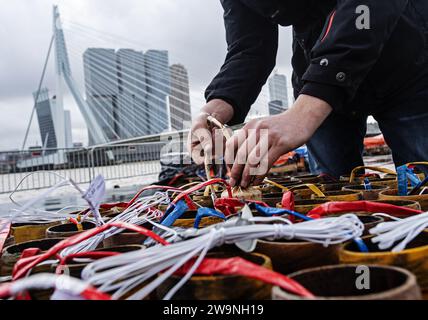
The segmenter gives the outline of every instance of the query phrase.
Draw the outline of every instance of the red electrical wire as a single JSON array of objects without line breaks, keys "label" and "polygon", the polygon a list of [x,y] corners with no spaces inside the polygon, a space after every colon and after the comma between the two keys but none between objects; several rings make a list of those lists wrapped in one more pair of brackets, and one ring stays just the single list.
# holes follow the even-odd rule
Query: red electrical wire
[{"label": "red electrical wire", "polygon": [[[101,292],[95,288],[91,286],[87,286],[79,295],[87,300],[111,300],[111,298],[108,294]],[[12,296],[12,289],[13,283],[5,283],[7,284],[0,285],[0,299],[4,299],[8,298]],[[31,299],[28,294],[26,294],[20,293],[17,297],[18,300],[22,299],[26,300],[30,300]]]},{"label": "red electrical wire", "polygon": [[[195,271],[194,275],[237,275],[251,278],[259,280],[272,285],[278,286],[289,292],[306,298],[312,298],[315,296],[297,282],[286,276],[255,264],[239,257],[233,257],[235,258],[221,259],[205,258]],[[175,273],[176,275],[183,276],[188,272],[196,260],[194,259],[188,262]]]},{"label": "red electrical wire", "polygon": [[294,211],[295,207],[294,193],[291,191],[286,191],[288,192],[284,192],[281,202],[282,208]]},{"label": "red electrical wire", "polygon": [[158,189],[163,190],[168,190],[180,193],[184,191],[181,189],[169,186],[164,186],[152,185],[143,188],[130,200],[125,208],[127,208],[131,206],[139,197],[142,193],[148,190],[154,190]]},{"label": "red electrical wire", "polygon": [[[291,191],[286,191],[288,192],[284,192],[281,202],[282,208],[285,209],[293,211],[295,211],[295,197],[293,192]],[[293,215],[289,215],[289,220],[294,223],[295,223],[296,219],[297,218]]]},{"label": "red electrical wire", "polygon": [[353,202],[328,202],[321,205],[311,210],[307,215],[308,217],[315,218],[319,218],[326,215],[342,213],[353,212],[385,213],[393,216],[400,217],[407,217],[422,213],[422,211],[404,207],[397,206],[385,203],[365,201],[355,201]]},{"label": "red electrical wire", "polygon": [[[116,203],[112,203],[102,204],[100,205],[100,209],[107,210],[109,210],[116,207],[122,208],[126,208],[128,204],[127,202],[120,202]],[[80,215],[85,215],[91,210],[88,208],[80,212]]]},{"label": "red electrical wire", "polygon": [[264,207],[269,207],[269,205],[262,201],[252,200],[243,200],[235,198],[219,198],[214,201],[214,206],[217,210],[222,212],[226,217],[237,213],[237,208],[241,208],[245,206],[246,203],[251,204],[257,204]]},{"label": "red electrical wire", "polygon": [[215,200],[214,207],[218,210],[222,212],[226,217],[231,215],[236,214],[237,211],[236,208],[241,208],[246,204],[242,200],[234,198],[219,198]]},{"label": "red electrical wire", "polygon": [[89,286],[81,292],[80,295],[87,300],[93,300],[104,301],[111,300],[111,298],[108,294],[101,292],[95,288],[91,287],[93,286]]},{"label": "red electrical wire", "polygon": [[117,203],[110,203],[102,204],[101,203],[100,208],[105,210],[109,210],[116,207],[123,208],[127,208],[125,207],[129,204],[126,202],[119,202]]},{"label": "red electrical wire", "polygon": [[63,268],[66,264],[73,260],[77,258],[81,258],[98,259],[119,255],[120,253],[116,252],[104,251],[96,251],[92,252],[83,252],[72,254],[69,255],[65,257],[60,257],[58,254],[57,256],[60,260],[60,262],[57,267],[55,273],[58,274],[62,274]]},{"label": "red electrical wire", "polygon": [[168,186],[172,186],[177,180],[186,175],[183,173],[178,173],[180,174],[176,174],[168,183]]},{"label": "red electrical wire", "polygon": [[[136,202],[139,197],[140,197],[142,193],[148,190],[154,190],[158,189],[162,190],[173,191],[184,195],[180,197],[176,197],[180,199],[173,202],[175,203],[184,198],[187,205],[191,210],[196,210],[197,207],[192,200],[189,195],[194,192],[207,186],[218,183],[226,186],[230,197],[232,196],[231,189],[228,183],[222,179],[212,179],[212,180],[204,182],[187,190],[184,190],[179,188],[168,186],[153,185],[145,187],[135,194],[133,198],[127,203],[122,202],[113,204],[102,204],[100,207],[107,210],[116,207],[120,207],[126,209]],[[87,209],[80,214],[86,214],[91,209]]]},{"label": "red electrical wire", "polygon": [[79,243],[96,235],[106,230],[111,227],[115,227],[123,229],[128,229],[137,232],[153,239],[163,245],[168,245],[169,243],[161,237],[153,232],[145,228],[127,223],[123,222],[112,222],[101,226],[75,235],[60,242],[45,252],[38,255],[22,259],[19,260],[15,265],[13,271],[13,280],[16,280],[26,276],[29,271],[37,265],[51,257],[57,255],[61,251],[66,248]]},{"label": "red electrical wire", "polygon": [[227,189],[229,197],[232,198],[232,190],[230,186],[224,179],[217,178],[207,181],[203,182],[186,190],[185,191],[181,190],[182,192],[175,198],[173,202],[174,204],[178,202],[184,198],[184,197],[188,196],[193,193],[208,186],[216,184],[223,184]]},{"label": "red electrical wire", "polygon": [[4,299],[10,297],[11,295],[11,283],[6,283],[1,285],[0,286],[0,299]]}]

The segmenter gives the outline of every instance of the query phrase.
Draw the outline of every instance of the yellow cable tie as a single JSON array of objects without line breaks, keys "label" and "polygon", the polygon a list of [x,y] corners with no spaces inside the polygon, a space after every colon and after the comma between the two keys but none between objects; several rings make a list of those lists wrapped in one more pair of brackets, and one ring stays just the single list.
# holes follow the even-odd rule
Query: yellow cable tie
[{"label": "yellow cable tie", "polygon": [[371,166],[359,166],[355,168],[354,168],[351,173],[349,182],[351,183],[354,182],[354,181],[357,171],[364,169],[365,170],[370,170],[388,174],[397,175],[397,173],[396,172],[386,168]]},{"label": "yellow cable tie", "polygon": [[288,188],[268,179],[264,179],[264,182],[271,185],[276,187],[286,192],[289,191],[289,188]]}]

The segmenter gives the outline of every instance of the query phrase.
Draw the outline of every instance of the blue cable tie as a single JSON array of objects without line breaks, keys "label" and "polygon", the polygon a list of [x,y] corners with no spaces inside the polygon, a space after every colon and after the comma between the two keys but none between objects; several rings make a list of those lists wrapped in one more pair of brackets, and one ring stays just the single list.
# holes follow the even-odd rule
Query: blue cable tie
[{"label": "blue cable tie", "polygon": [[364,180],[364,186],[366,191],[371,191],[373,190],[370,180],[366,177]]},{"label": "blue cable tie", "polygon": [[181,200],[174,205],[171,205],[167,210],[161,222],[162,225],[165,226],[169,227],[173,225],[176,220],[178,219],[189,209],[187,205],[184,200]]},{"label": "blue cable tie", "polygon": [[221,219],[226,220],[226,218],[224,214],[214,209],[210,208],[203,207],[198,209],[196,217],[194,223],[194,228],[197,229],[198,229],[202,218],[207,217],[216,217]]},{"label": "blue cable tie", "polygon": [[291,210],[280,208],[265,207],[261,205],[257,204],[255,204],[255,209],[260,213],[261,213],[266,216],[270,217],[276,215],[280,216],[281,215],[285,214],[289,214],[297,217],[306,221],[314,220],[311,218],[307,217],[307,216]]}]

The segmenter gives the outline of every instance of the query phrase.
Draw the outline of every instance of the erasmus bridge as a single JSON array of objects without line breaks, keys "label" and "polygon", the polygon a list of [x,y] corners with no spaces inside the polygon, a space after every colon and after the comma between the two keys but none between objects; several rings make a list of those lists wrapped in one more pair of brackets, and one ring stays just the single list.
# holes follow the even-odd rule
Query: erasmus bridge
[{"label": "erasmus bridge", "polygon": [[[120,49],[116,53],[114,49],[94,48],[87,49],[83,56],[84,60],[86,99],[73,74],[69,57],[81,54],[75,47],[68,51],[58,7],[53,8],[53,33],[39,87],[35,95],[36,105],[40,97],[47,64],[54,50],[56,81],[55,104],[52,116],[55,127],[56,143],[58,148],[67,147],[66,143],[64,115],[64,90],[68,89],[78,107],[87,127],[91,145],[119,144],[132,138],[134,142],[140,140],[141,136],[151,135],[173,130],[172,123],[190,121],[190,99],[187,74],[185,70],[170,68],[166,51],[150,50],[143,56],[142,52],[129,49]],[[183,114],[177,115],[177,110],[171,109],[171,99],[174,105],[187,105],[189,109]],[[32,115],[24,140],[23,149],[27,143],[28,133],[33,117]],[[86,37],[98,37],[104,35],[95,35],[86,30]],[[84,32],[80,26],[75,32]],[[150,128],[144,132],[146,127]]]},{"label": "erasmus bridge", "polygon": [[[203,97],[190,92],[189,77],[185,68],[180,63],[170,66],[168,52],[164,50],[148,50],[144,53],[136,49],[110,49],[122,42],[128,47],[136,47],[136,43],[71,21],[63,24],[58,7],[53,6],[52,34],[39,84],[34,95],[34,105],[20,152],[0,153],[0,193],[11,192],[18,186],[18,190],[29,190],[49,187],[55,179],[55,174],[71,177],[76,183],[88,183],[98,174],[103,174],[107,180],[126,179],[136,177],[154,177],[160,172],[160,160],[170,161],[169,157],[185,154],[184,145],[191,119],[191,104],[201,107],[204,103]],[[64,107],[66,97],[71,97],[86,124],[89,140],[89,146],[74,147],[71,138],[71,124]],[[27,149],[30,129],[37,115],[42,138],[42,147]],[[55,78],[52,96],[45,85],[50,63],[55,64]],[[257,103],[268,106],[269,99],[263,92]],[[192,89],[201,93],[205,88],[192,85]],[[42,111],[50,110],[48,118]],[[83,59],[83,75],[80,69]]]}]

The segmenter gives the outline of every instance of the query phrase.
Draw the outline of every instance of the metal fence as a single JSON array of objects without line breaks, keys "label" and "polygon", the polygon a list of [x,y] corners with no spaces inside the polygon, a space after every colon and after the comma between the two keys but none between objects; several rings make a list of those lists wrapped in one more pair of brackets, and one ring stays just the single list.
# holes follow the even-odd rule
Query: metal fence
[{"label": "metal fence", "polygon": [[59,178],[56,174],[70,178],[79,184],[88,183],[97,175],[102,174],[106,180],[124,179],[134,177],[141,177],[158,174],[161,168],[160,159],[162,150],[167,142],[148,143],[107,146],[101,146],[90,148],[56,149],[39,149],[35,148],[23,151],[16,151],[0,152],[0,193],[9,193],[15,190],[20,191],[47,188],[56,183]]}]

